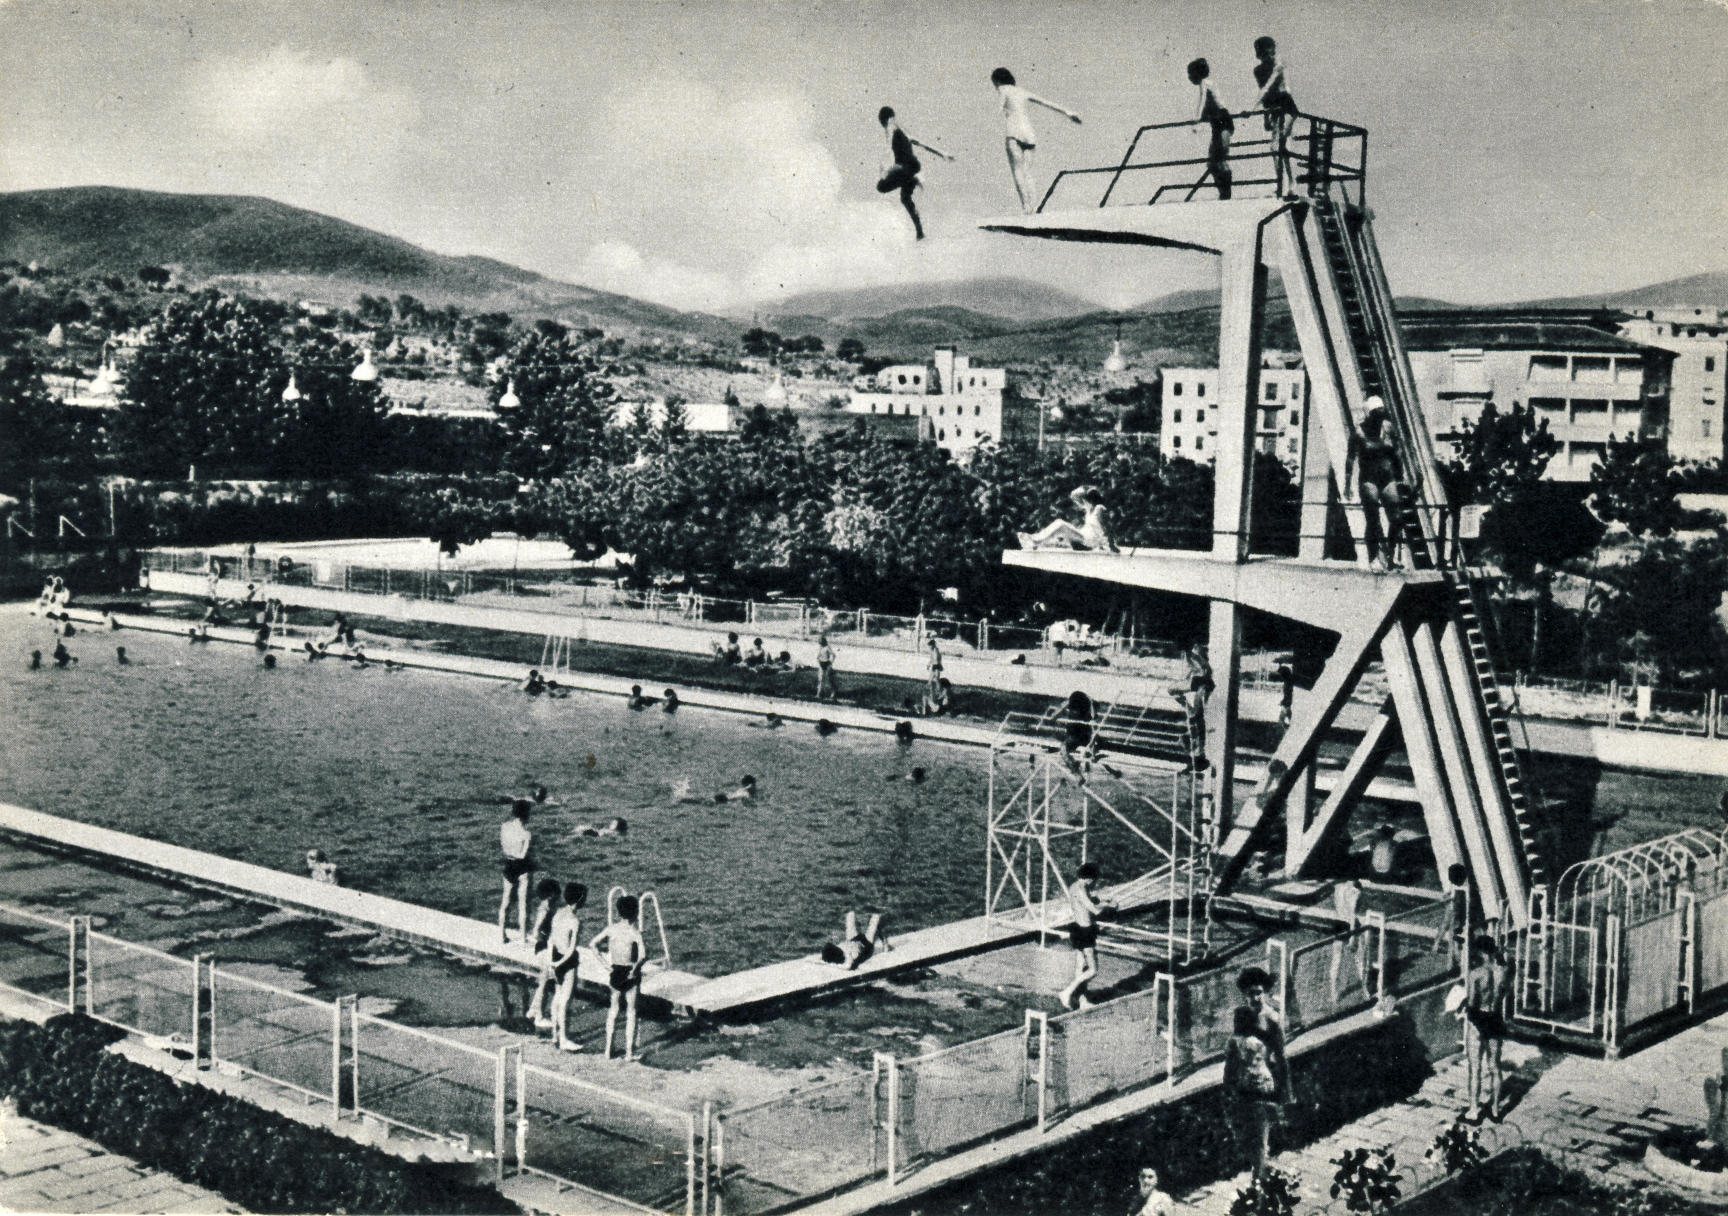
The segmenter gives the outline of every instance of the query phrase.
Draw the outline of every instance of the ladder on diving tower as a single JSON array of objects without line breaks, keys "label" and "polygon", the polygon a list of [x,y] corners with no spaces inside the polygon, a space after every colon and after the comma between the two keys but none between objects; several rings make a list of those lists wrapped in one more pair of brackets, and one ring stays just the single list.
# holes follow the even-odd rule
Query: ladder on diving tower
[{"label": "ladder on diving tower", "polygon": [[1355,355],[1363,398],[1380,397],[1406,479],[1415,491],[1398,524],[1414,569],[1440,570],[1448,593],[1449,627],[1459,639],[1456,656],[1443,646],[1441,654],[1454,686],[1460,712],[1470,708],[1486,729],[1492,769],[1504,809],[1516,825],[1520,864],[1529,885],[1540,888],[1547,882],[1531,812],[1530,788],[1514,738],[1513,713],[1504,702],[1484,624],[1489,617],[1469,569],[1449,559],[1438,525],[1445,504],[1430,434],[1417,397],[1369,218],[1362,208],[1333,199],[1313,199],[1308,206],[1340,306],[1343,335]]}]

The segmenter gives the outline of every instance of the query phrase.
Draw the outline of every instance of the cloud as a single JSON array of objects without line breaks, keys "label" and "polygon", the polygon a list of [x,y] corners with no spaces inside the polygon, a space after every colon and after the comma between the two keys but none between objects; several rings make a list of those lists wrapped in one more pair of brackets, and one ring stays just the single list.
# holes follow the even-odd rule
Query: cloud
[{"label": "cloud", "polygon": [[212,159],[237,176],[266,179],[268,193],[281,197],[334,189],[342,198],[371,200],[381,185],[397,174],[421,112],[413,93],[375,83],[361,64],[349,58],[316,59],[281,44],[262,56],[220,60],[191,71],[185,82],[196,124],[202,129]]},{"label": "cloud", "polygon": [[815,133],[815,110],[807,98],[772,86],[719,87],[662,75],[613,97],[594,127],[598,145],[574,175],[591,201],[581,222],[595,237],[575,272],[592,285],[686,308],[723,309],[808,289],[959,277],[972,272],[968,241],[927,242],[916,250],[906,215],[855,173],[849,175]]}]

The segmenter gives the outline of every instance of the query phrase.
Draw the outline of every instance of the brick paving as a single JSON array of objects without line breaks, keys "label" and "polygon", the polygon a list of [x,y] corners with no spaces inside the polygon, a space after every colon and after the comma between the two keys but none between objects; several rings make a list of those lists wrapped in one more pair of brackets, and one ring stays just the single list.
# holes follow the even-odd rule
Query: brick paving
[{"label": "brick paving", "polygon": [[[1706,1118],[1701,1079],[1720,1073],[1728,1043],[1728,1014],[1687,1029],[1663,1042],[1613,1062],[1506,1044],[1503,1092],[1511,1107],[1500,1124],[1484,1123],[1479,1131],[1481,1145],[1492,1154],[1529,1144],[1609,1185],[1664,1186],[1640,1164],[1646,1144],[1657,1133],[1670,1127],[1702,1127]],[[1277,1154],[1274,1165],[1301,1178],[1297,1216],[1343,1216],[1345,1203],[1327,1195],[1335,1169],[1330,1160],[1349,1148],[1390,1146],[1402,1177],[1405,1198],[1438,1182],[1442,1174],[1423,1159],[1432,1142],[1467,1108],[1464,1064],[1456,1057],[1442,1064],[1414,1095],[1395,1105],[1375,1111],[1321,1140]],[[1177,1196],[1176,1210],[1188,1216],[1225,1216],[1237,1191],[1249,1185],[1246,1173]]]},{"label": "brick paving", "polygon": [[149,1213],[192,1214],[237,1213],[245,1211],[218,1194],[107,1151],[88,1139],[20,1117],[8,1104],[0,1107],[0,1211],[23,1213]]}]

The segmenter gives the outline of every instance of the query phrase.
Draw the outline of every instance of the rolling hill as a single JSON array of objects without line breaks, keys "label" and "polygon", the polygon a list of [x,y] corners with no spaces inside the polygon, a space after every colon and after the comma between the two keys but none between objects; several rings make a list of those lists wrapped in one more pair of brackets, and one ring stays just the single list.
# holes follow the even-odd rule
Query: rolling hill
[{"label": "rolling hill", "polygon": [[762,306],[762,313],[776,316],[822,317],[833,323],[881,318],[894,314],[952,307],[1018,324],[1055,319],[1097,311],[1098,304],[1073,294],[1029,280],[1001,277],[805,293]]},{"label": "rolling hill", "polygon": [[734,323],[562,282],[485,257],[450,257],[342,220],[259,197],[174,194],[108,187],[78,187],[0,194],[0,259],[42,263],[65,273],[135,275],[141,265],[164,265],[189,287],[207,285],[287,298],[312,297],[344,306],[362,293],[392,296],[407,292],[432,305],[456,304],[468,311],[503,311],[619,330],[655,330],[727,338],[737,333]]},{"label": "rolling hill", "polygon": [[1728,271],[1711,271],[1613,293],[1564,297],[1525,302],[1518,307],[1543,308],[1606,308],[1619,309],[1693,307],[1728,311]]}]

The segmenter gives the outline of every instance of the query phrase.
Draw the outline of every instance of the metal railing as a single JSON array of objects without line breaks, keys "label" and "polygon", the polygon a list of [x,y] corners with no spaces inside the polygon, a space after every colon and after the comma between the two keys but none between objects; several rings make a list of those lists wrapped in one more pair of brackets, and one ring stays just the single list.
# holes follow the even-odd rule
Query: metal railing
[{"label": "metal railing", "polygon": [[[1201,119],[1140,126],[1122,160],[1115,165],[1063,170],[1055,176],[1038,207],[1042,213],[1064,180],[1110,175],[1097,207],[1108,206],[1126,178],[1141,185],[1130,202],[1118,201],[1115,205],[1157,204],[1166,193],[1181,192],[1181,201],[1191,201],[1200,190],[1217,190],[1217,183],[1208,180],[1210,159],[1205,155],[1136,161],[1134,157],[1147,137],[1164,142],[1179,131],[1190,141],[1195,133],[1209,135],[1209,125]],[[1365,128],[1308,114],[1297,114],[1286,146],[1297,184],[1304,185],[1309,196],[1330,196],[1335,185],[1341,200],[1361,204],[1365,188],[1367,134]],[[1270,138],[1233,140],[1225,163],[1271,161],[1275,155]],[[1234,188],[1276,186],[1276,177],[1236,178]],[[1266,112],[1255,110],[1231,115],[1235,123],[1264,118]],[[1152,185],[1154,191],[1146,197],[1145,185]],[[1152,182],[1143,182],[1143,174],[1152,176]],[[1190,174],[1198,168],[1199,176],[1191,180]]]}]

